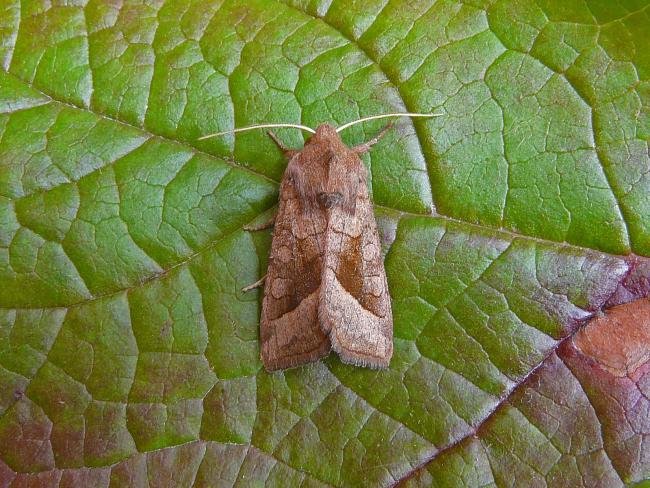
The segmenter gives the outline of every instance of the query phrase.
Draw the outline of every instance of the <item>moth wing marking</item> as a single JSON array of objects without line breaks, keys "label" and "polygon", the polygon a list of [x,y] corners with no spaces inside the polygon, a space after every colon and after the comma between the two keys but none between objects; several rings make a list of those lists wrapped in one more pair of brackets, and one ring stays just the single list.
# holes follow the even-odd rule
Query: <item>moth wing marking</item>
[{"label": "moth wing marking", "polygon": [[260,329],[261,343],[261,357],[266,370],[271,371],[294,367],[317,360],[329,353],[331,346],[328,336],[319,325],[318,314],[318,293],[320,289],[324,246],[323,241],[326,224],[325,217],[314,208],[309,215],[301,212],[298,194],[292,183],[284,179],[281,190],[281,198],[275,225],[274,234],[263,299]]},{"label": "moth wing marking", "polygon": [[364,186],[358,194],[354,215],[345,214],[343,210],[337,210],[330,215],[330,224],[328,230],[326,260],[319,306],[322,326],[329,333],[332,346],[344,362],[379,368],[388,367],[393,350],[393,326],[390,299],[379,238],[372,206]]}]

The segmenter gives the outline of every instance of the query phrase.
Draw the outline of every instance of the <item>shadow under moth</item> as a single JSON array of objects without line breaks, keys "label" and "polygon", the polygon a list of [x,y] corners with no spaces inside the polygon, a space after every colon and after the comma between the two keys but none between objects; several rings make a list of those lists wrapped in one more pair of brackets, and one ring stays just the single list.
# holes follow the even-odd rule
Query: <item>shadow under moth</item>
[{"label": "shadow under moth", "polygon": [[[430,117],[434,114],[386,114],[364,118],[337,128],[324,123],[316,129],[294,124],[264,124],[236,129],[230,132],[269,127],[295,127],[313,133],[301,150],[287,149],[272,132],[268,133],[289,160],[280,184],[279,205],[275,221],[267,275],[248,290],[265,282],[260,325],[261,357],[266,370],[273,371],[294,367],[320,359],[335,350],[343,362],[374,368],[388,367],[393,351],[393,327],[390,298],[379,237],[367,185],[367,173],[360,156],[378,141],[390,126],[385,127],[376,137],[361,145],[350,148],[340,139],[339,132],[352,125],[371,119],[402,115]],[[227,133],[206,135],[201,139]]]}]

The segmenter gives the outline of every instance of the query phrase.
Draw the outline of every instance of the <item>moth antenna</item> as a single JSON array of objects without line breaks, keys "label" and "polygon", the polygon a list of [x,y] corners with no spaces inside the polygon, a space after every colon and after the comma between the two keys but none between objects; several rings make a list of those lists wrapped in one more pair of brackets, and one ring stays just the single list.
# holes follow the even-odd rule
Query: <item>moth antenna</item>
[{"label": "moth antenna", "polygon": [[284,123],[269,123],[267,124],[258,124],[234,129],[210,134],[199,137],[198,140],[203,140],[208,138],[221,136],[226,134],[235,133],[251,130],[257,129],[270,128],[283,128],[287,127],[300,129],[314,134],[315,130],[307,126],[302,125],[298,124]]},{"label": "moth antenna", "polygon": [[371,120],[393,117],[434,117],[444,115],[442,114],[435,114],[413,113],[390,113],[386,114],[382,114],[365,117],[345,124],[337,128],[335,132],[340,132],[345,129],[357,124]]}]

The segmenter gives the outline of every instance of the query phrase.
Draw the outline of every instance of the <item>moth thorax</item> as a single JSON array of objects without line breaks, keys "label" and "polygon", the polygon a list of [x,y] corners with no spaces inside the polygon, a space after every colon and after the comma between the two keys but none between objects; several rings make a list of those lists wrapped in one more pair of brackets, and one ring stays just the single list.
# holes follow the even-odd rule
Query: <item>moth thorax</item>
[{"label": "moth thorax", "polygon": [[318,201],[321,206],[328,209],[340,204],[343,200],[343,195],[339,192],[320,192],[317,196]]}]

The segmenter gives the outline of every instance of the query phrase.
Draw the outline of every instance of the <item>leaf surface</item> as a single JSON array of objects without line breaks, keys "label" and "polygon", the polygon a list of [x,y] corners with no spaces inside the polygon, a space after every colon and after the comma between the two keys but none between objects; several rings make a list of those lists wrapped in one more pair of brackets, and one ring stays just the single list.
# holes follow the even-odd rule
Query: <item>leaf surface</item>
[{"label": "leaf surface", "polygon": [[[6,0],[0,10],[0,486],[353,486],[633,486],[650,478],[650,351],[647,331],[650,326],[650,113],[650,8],[647,0],[589,1],[471,1],[213,0],[137,2],[52,2]],[[345,365],[335,358],[293,370],[267,375],[258,359],[259,294],[239,291],[265,273],[271,233],[243,231],[244,224],[267,221],[277,201],[278,183],[287,162],[261,130],[199,141],[201,135],[259,122],[344,123],[366,115],[396,111],[435,112],[441,117],[400,122],[365,158],[383,241],[395,320],[395,353],[389,371],[373,371]],[[350,146],[367,140],[383,126],[378,121],[349,128],[343,137]],[[295,130],[277,130],[289,146],[300,147],[305,139]]]}]

